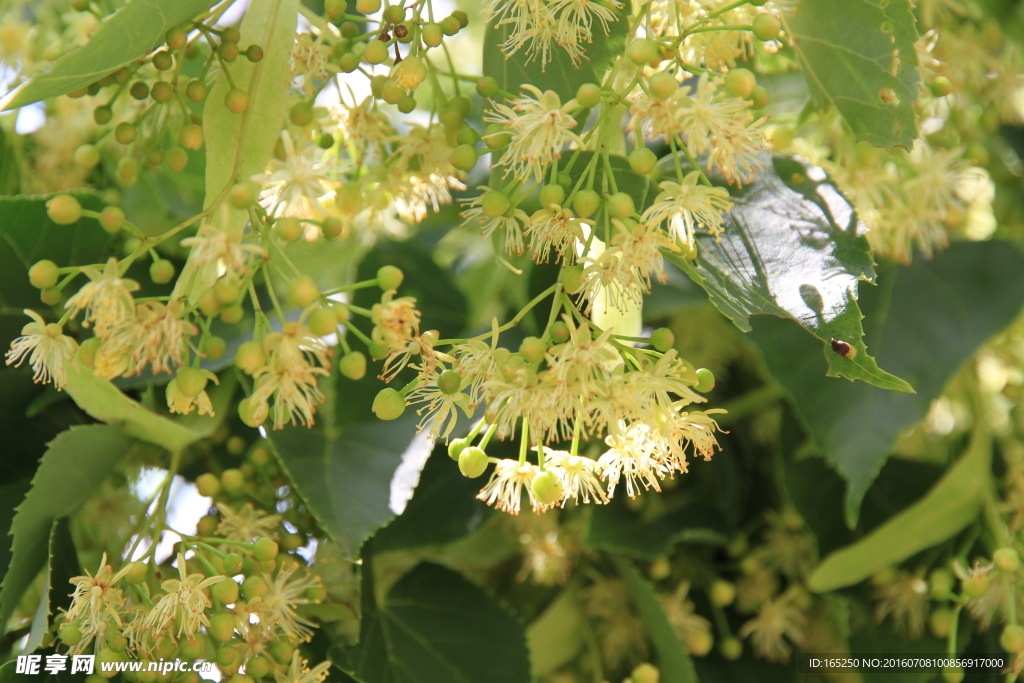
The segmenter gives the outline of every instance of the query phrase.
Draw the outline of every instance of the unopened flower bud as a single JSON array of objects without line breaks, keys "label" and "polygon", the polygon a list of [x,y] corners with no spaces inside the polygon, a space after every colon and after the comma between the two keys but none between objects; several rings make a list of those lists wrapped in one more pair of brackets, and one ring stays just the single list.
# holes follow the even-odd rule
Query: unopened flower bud
[{"label": "unopened flower bud", "polygon": [[406,402],[404,397],[396,390],[392,388],[385,388],[378,393],[373,402],[372,406],[372,410],[379,419],[386,420],[392,420],[396,419],[402,415],[406,407]]},{"label": "unopened flower bud", "polygon": [[485,451],[478,447],[470,447],[463,449],[458,458],[459,468],[462,474],[468,478],[476,478],[482,475],[486,471],[488,464],[488,457]]}]

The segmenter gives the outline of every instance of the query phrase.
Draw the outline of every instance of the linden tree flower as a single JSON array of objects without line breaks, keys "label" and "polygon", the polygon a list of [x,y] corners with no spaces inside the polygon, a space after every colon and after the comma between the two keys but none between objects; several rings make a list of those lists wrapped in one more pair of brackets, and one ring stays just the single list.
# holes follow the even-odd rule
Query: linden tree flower
[{"label": "linden tree flower", "polygon": [[554,249],[557,254],[565,263],[570,264],[576,260],[576,245],[581,242],[585,242],[589,226],[594,225],[593,221],[577,217],[570,209],[555,206],[537,210],[530,218],[526,227],[526,233],[529,239],[529,246],[534,260],[542,263],[548,260],[550,251]]},{"label": "linden tree flower", "polygon": [[52,382],[59,391],[66,384],[67,364],[73,360],[79,345],[71,338],[63,335],[63,328],[55,323],[46,323],[39,314],[27,308],[24,313],[34,320],[22,327],[22,335],[14,340],[6,354],[6,364],[20,366],[27,357],[34,373],[34,381],[38,383]]},{"label": "linden tree flower", "polygon": [[308,661],[302,658],[297,648],[293,653],[291,662],[287,670],[283,672],[274,671],[276,683],[322,683],[332,663],[326,660],[311,669],[307,668]]},{"label": "linden tree flower", "polygon": [[531,84],[523,84],[523,88],[531,92],[533,96],[523,96],[511,101],[512,107],[495,102],[494,112],[484,117],[486,122],[500,124],[508,128],[511,135],[511,141],[499,164],[507,167],[506,176],[510,173],[520,179],[542,179],[545,168],[561,156],[561,150],[570,140],[582,148],[586,146],[579,136],[571,131],[578,125],[571,112],[577,108],[576,100],[571,100],[563,106],[558,95],[552,91],[541,91]]},{"label": "linden tree flower", "polygon": [[237,512],[225,503],[217,503],[216,506],[221,515],[221,520],[217,529],[217,534],[228,540],[251,542],[258,537],[270,536],[274,533],[281,520],[281,515],[267,515],[256,511],[252,503],[246,503],[239,508]]},{"label": "linden tree flower", "polygon": [[314,624],[294,611],[297,605],[309,604],[310,600],[305,597],[306,589],[321,585],[316,577],[309,574],[294,576],[297,566],[280,569],[274,578],[264,574],[268,589],[266,594],[250,601],[249,606],[252,612],[259,616],[261,624],[271,628],[279,629],[282,634],[294,640],[307,640],[312,637],[313,632],[311,628]]},{"label": "linden tree flower", "polygon": [[478,223],[481,235],[489,237],[496,233],[504,233],[503,249],[511,255],[518,255],[524,252],[523,236],[523,226],[527,224],[530,218],[523,210],[516,207],[511,216],[501,215],[491,219],[485,216],[482,209],[483,196],[492,189],[487,186],[478,186],[479,194],[469,200],[462,200],[466,209],[460,214],[464,220],[464,224]]},{"label": "linden tree flower", "polygon": [[[205,388],[197,394],[190,396],[181,391],[177,376],[167,385],[166,398],[171,413],[189,414],[197,407],[199,415],[214,415],[214,409]],[[210,371],[199,369],[198,371],[206,380],[219,384],[217,376]]]},{"label": "linden tree flower", "polygon": [[188,574],[185,557],[181,552],[177,556],[178,579],[167,579],[160,585],[166,593],[159,599],[146,616],[143,622],[143,627],[154,638],[174,632],[174,638],[190,637],[198,631],[200,626],[209,626],[209,621],[204,611],[212,605],[211,601],[202,591],[206,588],[228,578],[221,575],[206,577],[202,573]]},{"label": "linden tree flower", "polygon": [[665,223],[672,238],[683,243],[693,249],[696,229],[701,228],[716,236],[724,231],[723,222],[723,213],[732,207],[728,191],[723,188],[706,186],[698,183],[699,172],[693,171],[686,175],[681,183],[666,181],[659,184],[662,190],[653,203],[643,214],[643,220],[654,225]]},{"label": "linden tree flower", "polygon": [[790,596],[784,595],[761,605],[758,615],[749,620],[739,629],[738,634],[741,638],[750,638],[756,654],[770,661],[782,662],[787,660],[792,651],[789,641],[798,645],[802,643],[804,638],[802,627],[805,621],[804,615],[793,604]]},{"label": "linden tree flower", "polygon": [[114,586],[130,572],[131,564],[126,564],[116,574],[108,563],[105,552],[102,557],[100,566],[95,575],[87,574],[69,579],[75,587],[72,597],[72,602],[65,615],[65,623],[75,623],[84,637],[71,651],[76,653],[84,651],[95,638],[97,650],[104,647],[110,628],[107,624],[113,624],[119,629],[122,625],[122,617],[125,613],[125,599],[120,589]]},{"label": "linden tree flower", "polygon": [[138,283],[133,280],[121,277],[117,258],[111,257],[106,264],[102,273],[90,267],[83,267],[81,271],[89,277],[90,282],[86,284],[75,294],[68,299],[64,306],[75,315],[81,310],[85,310],[85,320],[94,324],[97,336],[103,339],[124,323],[133,319],[135,311],[134,300],[131,293],[139,289]]},{"label": "linden tree flower", "polygon": [[880,622],[887,616],[891,615],[898,632],[904,633],[915,639],[922,635],[930,603],[928,583],[919,575],[900,570],[892,582],[876,588],[876,599],[875,620]]},{"label": "linden tree flower", "polygon": [[486,486],[478,494],[477,498],[498,509],[513,515],[518,515],[520,511],[522,494],[524,490],[528,493],[534,512],[540,512],[547,508],[538,502],[534,496],[531,485],[534,478],[539,471],[536,465],[528,462],[521,464],[517,460],[504,459],[498,461]]},{"label": "linden tree flower", "polygon": [[545,464],[548,470],[556,473],[563,485],[565,500],[571,498],[578,503],[581,496],[584,503],[594,502],[600,504],[607,503],[609,499],[600,480],[598,470],[598,463],[589,458],[543,447]]},{"label": "linden tree flower", "polygon": [[604,439],[610,448],[598,459],[598,466],[601,470],[601,475],[608,483],[608,495],[612,496],[617,485],[624,477],[627,493],[633,499],[640,490],[637,483],[642,484],[645,491],[651,488],[660,492],[660,480],[672,474],[673,469],[671,465],[664,457],[664,453],[651,438],[651,428],[643,422],[636,422],[616,433],[610,434]]}]

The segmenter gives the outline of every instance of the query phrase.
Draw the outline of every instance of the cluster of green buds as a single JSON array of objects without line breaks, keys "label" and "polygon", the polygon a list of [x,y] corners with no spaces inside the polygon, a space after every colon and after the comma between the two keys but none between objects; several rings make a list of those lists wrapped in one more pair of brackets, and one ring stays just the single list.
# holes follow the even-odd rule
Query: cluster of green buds
[{"label": "cluster of green buds", "polygon": [[[171,28],[166,35],[164,44],[146,57],[101,78],[89,86],[69,93],[69,97],[98,96],[105,90],[113,92],[93,109],[93,119],[102,129],[97,143],[81,145],[75,152],[75,162],[84,168],[91,169],[101,161],[101,149],[113,141],[128,148],[128,153],[118,159],[115,178],[122,187],[130,187],[136,183],[141,164],[150,169],[162,164],[172,171],[182,171],[188,163],[188,150],[196,151],[203,147],[204,139],[201,117],[194,105],[205,100],[209,92],[208,77],[213,64],[219,64],[230,80],[229,64],[243,55],[251,63],[263,59],[263,48],[255,43],[241,48],[239,29],[232,27],[220,29],[198,22]],[[241,113],[248,108],[248,93],[232,86],[225,96],[225,106],[234,113]],[[128,106],[129,117],[114,123],[118,101],[124,99],[137,102],[136,106]],[[203,59],[198,76],[190,79],[186,74],[185,61]],[[172,142],[167,144],[168,131]]]}]

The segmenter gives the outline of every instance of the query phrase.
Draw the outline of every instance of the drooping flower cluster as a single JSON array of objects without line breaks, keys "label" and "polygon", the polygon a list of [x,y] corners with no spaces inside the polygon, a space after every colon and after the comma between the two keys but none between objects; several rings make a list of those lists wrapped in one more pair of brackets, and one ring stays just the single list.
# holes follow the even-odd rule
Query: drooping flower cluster
[{"label": "drooping flower cluster", "polygon": [[524,50],[528,57],[528,62],[538,58],[543,68],[552,58],[553,44],[562,47],[574,62],[580,62],[584,57],[586,45],[593,42],[595,22],[599,25],[606,37],[609,33],[610,25],[620,19],[614,10],[621,9],[622,4],[614,0],[606,5],[594,0],[491,0],[486,9],[489,21],[494,20],[498,26],[509,26],[509,35],[500,48],[508,55]]}]

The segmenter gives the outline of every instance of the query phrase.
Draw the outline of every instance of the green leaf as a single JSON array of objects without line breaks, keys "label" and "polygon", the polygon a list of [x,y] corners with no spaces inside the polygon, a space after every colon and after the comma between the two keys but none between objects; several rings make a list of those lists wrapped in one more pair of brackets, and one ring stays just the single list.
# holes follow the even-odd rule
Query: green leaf
[{"label": "green leaf", "polygon": [[597,506],[592,509],[586,540],[588,548],[607,551],[643,560],[653,560],[668,556],[676,543],[706,543],[725,546],[729,540],[729,527],[716,509],[704,502],[685,506],[652,520],[645,519],[629,510],[624,498],[618,497],[611,500],[607,505]]},{"label": "green leaf", "polygon": [[0,590],[0,625],[6,623],[24,592],[47,562],[50,533],[55,519],[66,516],[75,510],[103,480],[130,447],[133,440],[121,433],[116,427],[105,425],[93,425],[72,428],[61,433],[50,445],[32,482],[32,488],[17,510],[10,532],[13,537],[12,558]]},{"label": "green leaf", "polygon": [[590,82],[600,85],[606,71],[611,63],[624,50],[627,25],[631,11],[630,2],[625,2],[623,8],[616,11],[619,19],[609,24],[609,35],[605,36],[598,22],[594,24],[594,41],[587,45],[586,55],[578,64],[574,63],[565,50],[557,45],[552,45],[547,64],[542,66],[539,58],[529,60],[524,49],[507,56],[500,47],[508,38],[511,32],[510,23],[497,26],[490,22],[485,31],[483,58],[483,75],[496,78],[500,89],[517,97],[523,84],[531,84],[543,90],[551,90],[558,94],[563,104],[574,98],[580,85]]},{"label": "green leaf", "polygon": [[909,149],[917,135],[914,105],[918,95],[919,76],[917,72],[918,60],[914,44],[918,38],[910,0],[843,0],[801,0],[796,15],[787,20],[787,32],[791,35],[815,104],[820,108],[836,106],[857,138],[888,149],[898,145]]},{"label": "green leaf", "polygon": [[10,110],[45,99],[56,97],[86,86],[108,74],[146,55],[162,43],[168,30],[196,17],[210,6],[210,0],[176,0],[170,3],[163,0],[132,0],[114,14],[102,20],[96,32],[86,44],[58,58],[49,71],[35,77],[0,100],[0,110]]},{"label": "green leaf", "polygon": [[[41,303],[39,291],[29,284],[28,269],[39,260],[49,259],[61,267],[103,263],[108,256],[111,236],[103,230],[95,219],[83,218],[71,225],[58,225],[47,217],[45,204],[49,196],[19,196],[15,197],[0,197],[0,338],[6,343],[18,335],[21,329],[30,320],[20,312],[26,308],[44,311],[47,307]],[[89,193],[71,193],[86,210],[100,211],[104,203],[96,195]]]},{"label": "green leaf", "polygon": [[[242,114],[233,114],[225,105],[225,98],[231,86],[224,72],[219,76],[207,99],[203,114],[204,137],[206,142],[205,206],[208,210],[214,202],[223,200],[226,191],[238,181],[263,172],[270,158],[284,121],[291,75],[289,63],[297,22],[298,0],[251,0],[240,27],[241,45],[258,44],[264,49],[264,58],[255,64],[246,59],[237,60],[231,67],[230,74],[235,86],[249,93],[249,106]],[[217,279],[216,265],[210,265],[195,278],[179,277],[174,292],[175,297],[185,295],[193,300]],[[247,211],[226,207],[224,215],[215,217],[219,229],[231,233],[245,230]],[[194,268],[190,256],[185,270]],[[194,282],[188,292],[184,290],[190,280]]]},{"label": "green leaf", "polygon": [[585,632],[588,626],[580,609],[575,591],[571,584],[527,628],[527,639],[534,676],[543,676],[549,674],[571,662],[586,644]]},{"label": "green leaf", "polygon": [[622,578],[627,591],[644,624],[657,653],[657,665],[661,674],[660,680],[666,683],[696,683],[697,679],[693,661],[689,655],[684,644],[676,630],[670,623],[660,600],[652,587],[628,561],[618,557],[612,556],[613,563]]},{"label": "green leaf", "polygon": [[925,417],[931,401],[939,396],[950,379],[978,347],[1016,318],[1024,304],[1024,255],[1007,242],[995,241],[978,243],[956,243],[930,261],[919,259],[907,267],[888,266],[879,273],[878,286],[866,289],[861,298],[868,319],[867,336],[885,365],[913,382],[917,395],[895,394],[857,383],[852,384],[824,378],[816,342],[790,323],[766,317],[757,319],[751,338],[761,349],[770,372],[790,395],[797,410],[814,439],[830,461],[849,482],[846,511],[847,522],[852,528],[865,492],[874,479],[899,435]]},{"label": "green leaf", "polygon": [[62,517],[54,521],[49,537],[49,549],[45,572],[45,585],[24,651],[31,652],[38,648],[49,626],[51,617],[57,614],[60,609],[67,609],[71,603],[71,578],[82,575],[70,529],[70,521],[68,517]]},{"label": "green leaf", "polygon": [[826,557],[810,577],[808,585],[811,590],[825,592],[852,585],[921,551],[947,540],[976,519],[991,485],[991,464],[992,442],[984,427],[976,431],[963,457],[946,473],[926,496],[888,521],[863,539]]},{"label": "green leaf", "polygon": [[[910,384],[879,368],[864,346],[861,311],[857,302],[857,281],[875,278],[869,246],[851,206],[818,168],[809,168],[792,159],[776,155],[743,189],[732,189],[735,205],[725,216],[725,232],[717,239],[707,234],[697,236],[698,252],[696,261],[687,261],[670,253],[666,255],[707,291],[712,302],[743,331],[751,331],[750,316],[766,314],[796,320],[823,343],[819,348],[828,361],[828,376],[858,379],[883,388],[912,392]],[[830,343],[832,339],[848,342],[856,355],[849,359],[833,351]],[[724,178],[713,181],[725,187]]]},{"label": "green leaf", "polygon": [[118,425],[124,433],[165,448],[173,453],[178,452],[205,436],[202,432],[193,431],[182,423],[152,412],[124,394],[111,382],[94,374],[91,369],[79,364],[70,366],[67,372],[67,384],[64,389],[84,411],[97,420]]},{"label": "green leaf", "polygon": [[[415,435],[416,416],[411,410],[398,420],[386,422],[369,415],[359,415],[356,411],[368,411],[373,396],[360,391],[360,386],[370,386],[369,378],[357,383],[341,379],[337,389],[331,384],[324,388],[332,401],[337,393],[339,406],[325,405],[318,413],[318,423],[314,428],[290,427],[269,432],[269,438],[290,480],[322,527],[338,545],[348,559],[356,558],[363,543],[378,529],[402,511],[417,482],[420,471],[433,446],[425,439]],[[349,415],[335,417],[335,411]],[[352,421],[358,415],[363,421]]]},{"label": "green leaf", "polygon": [[381,604],[375,604],[371,561],[363,566],[363,616],[360,645],[348,668],[361,682],[370,683],[525,683],[531,680],[525,634],[521,625],[482,590],[454,571],[433,563],[421,563],[392,586]]},{"label": "green leaf", "polygon": [[462,475],[457,464],[447,454],[445,445],[434,448],[422,472],[414,494],[403,513],[374,536],[374,551],[378,553],[393,550],[444,545],[474,532],[483,520],[488,510],[487,505],[475,498],[481,484]]}]

